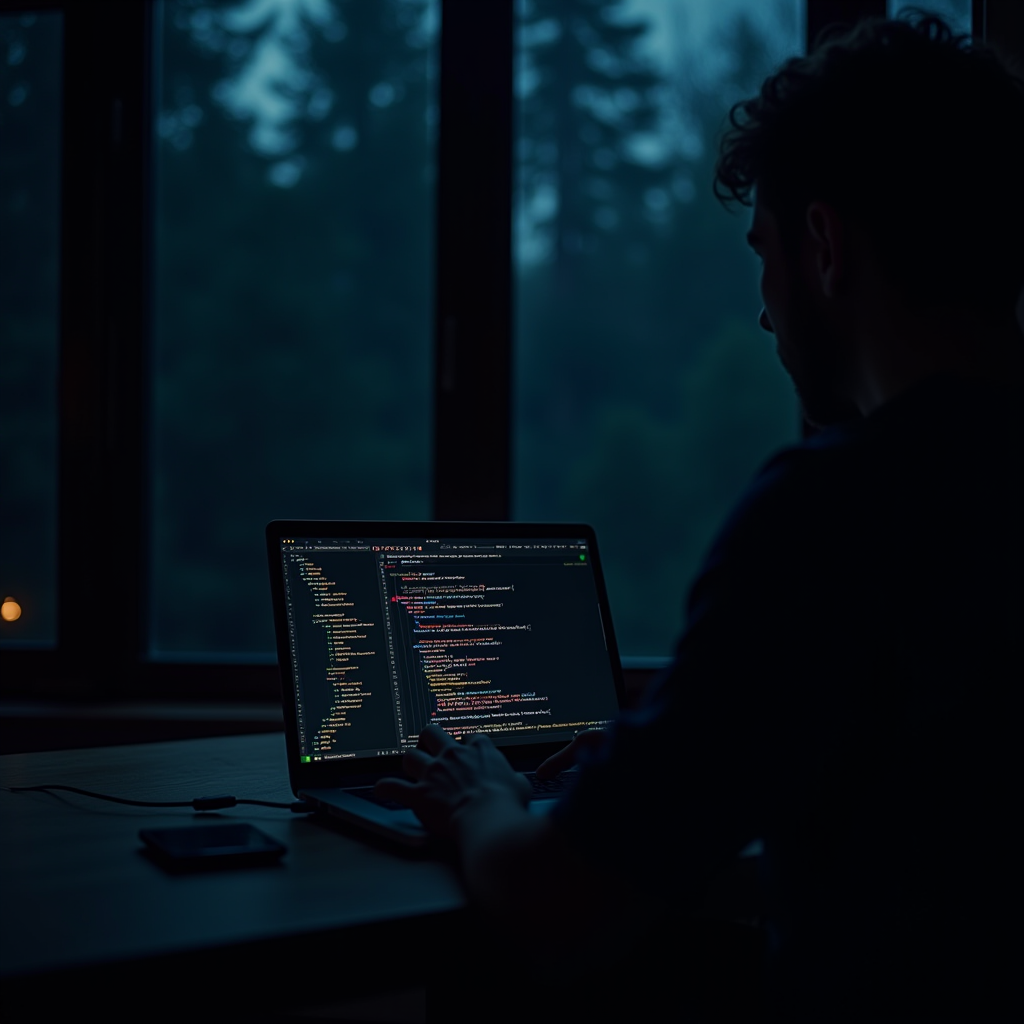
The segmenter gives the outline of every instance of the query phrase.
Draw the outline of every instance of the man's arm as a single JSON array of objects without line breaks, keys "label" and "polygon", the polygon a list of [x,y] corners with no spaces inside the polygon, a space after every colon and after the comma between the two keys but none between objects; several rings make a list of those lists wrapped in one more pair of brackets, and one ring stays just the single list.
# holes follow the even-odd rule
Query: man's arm
[{"label": "man's arm", "polygon": [[597,946],[640,906],[623,879],[590,864],[573,849],[558,821],[546,814],[532,814],[527,808],[529,786],[485,735],[473,735],[462,745],[433,724],[421,732],[419,748],[404,755],[404,767],[411,780],[385,779],[377,784],[377,795],[410,805],[429,831],[453,844],[472,900],[501,926],[538,935],[563,935],[575,945]]},{"label": "man's arm", "polygon": [[593,937],[606,936],[611,907],[618,927],[644,924],[669,906],[677,917],[698,909],[708,882],[754,838],[764,837],[767,819],[781,803],[797,818],[820,798],[831,747],[842,738],[844,700],[864,673],[853,649],[837,641],[856,627],[829,599],[856,551],[856,535],[836,540],[830,514],[836,504],[829,487],[818,484],[817,455],[801,451],[781,456],[764,472],[711,551],[689,600],[688,622],[672,665],[641,707],[623,713],[609,731],[607,747],[584,768],[573,791],[546,818],[526,811],[526,783],[483,735],[459,744],[433,725],[422,731],[419,749],[408,753],[403,764],[412,781],[385,780],[378,792],[412,807],[428,829],[454,843],[472,898],[506,924],[524,922]]}]

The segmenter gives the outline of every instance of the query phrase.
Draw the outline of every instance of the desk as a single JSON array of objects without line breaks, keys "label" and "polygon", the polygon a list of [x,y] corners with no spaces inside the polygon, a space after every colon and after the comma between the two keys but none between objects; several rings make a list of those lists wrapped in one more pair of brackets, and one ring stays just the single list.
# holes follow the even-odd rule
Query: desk
[{"label": "desk", "polygon": [[[175,1020],[189,1004],[191,1020],[239,1018],[253,1019],[243,1002],[268,1007],[314,1002],[321,995],[370,992],[381,987],[409,988],[423,983],[419,937],[434,935],[465,912],[464,894],[453,868],[438,859],[393,850],[285,810],[247,806],[201,815],[188,808],[156,809],[126,807],[75,795],[0,791],[0,976],[3,1019],[73,1019],[63,1011],[75,1006],[74,1020]],[[136,799],[173,800],[218,793],[269,800],[290,801],[283,734],[277,733],[0,757],[0,786],[66,784]],[[288,845],[281,866],[170,877],[140,854],[139,828],[193,824],[201,820],[247,820]],[[208,1016],[196,1015],[196,1000],[211,1000]]]}]

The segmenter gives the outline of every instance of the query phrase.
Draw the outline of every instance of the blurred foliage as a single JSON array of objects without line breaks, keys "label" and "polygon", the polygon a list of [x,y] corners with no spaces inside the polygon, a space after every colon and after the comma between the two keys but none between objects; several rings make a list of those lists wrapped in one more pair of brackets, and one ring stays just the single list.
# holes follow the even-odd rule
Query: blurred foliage
[{"label": "blurred foliage", "polygon": [[[516,338],[514,497],[517,519],[587,520],[597,528],[620,649],[625,655],[665,656],[680,627],[684,594],[716,529],[766,456],[797,437],[798,416],[790,384],[775,359],[773,340],[759,329],[756,261],[744,243],[749,217],[724,213],[711,191],[717,137],[730,102],[757,89],[780,50],[797,50],[795,4],[779,4],[771,38],[745,13],[720,23],[714,37],[721,72],[701,84],[686,66],[659,75],[641,45],[648,27],[623,0],[533,0],[523,6],[526,39],[541,39],[522,73],[527,79],[522,130],[533,134],[519,145],[518,221],[529,242],[519,259]],[[539,173],[533,153],[557,154],[566,148],[573,159],[550,158],[543,172],[556,211],[530,222]],[[579,196],[603,179],[618,216],[602,219],[600,207]],[[579,57],[580,40],[603,55],[596,60]],[[641,145],[652,130],[661,134],[662,148]]]},{"label": "blurred foliage", "polygon": [[0,640],[52,645],[56,635],[56,556],[58,283],[59,253],[61,90],[61,19],[58,13],[0,15],[0,600],[12,595],[22,607],[22,617],[13,623],[0,622]]},{"label": "blurred foliage", "polygon": [[430,518],[432,397],[433,95],[426,2],[392,0],[211,5],[193,0],[175,0],[164,7],[156,285],[154,450],[153,645],[156,651],[256,652],[273,649],[262,526],[272,518]]},{"label": "blurred foliage", "polygon": [[[161,5],[152,408],[152,647],[159,654],[242,657],[274,648],[261,529],[269,518],[429,518],[431,485],[433,217],[438,3],[432,0],[169,0]],[[796,436],[796,406],[769,339],[759,331],[755,262],[743,240],[748,218],[724,214],[710,192],[715,144],[729,102],[756,87],[779,54],[797,49],[796,0],[777,0],[773,18],[727,15],[715,5],[718,28],[675,67],[651,58],[652,26],[629,0],[522,0],[518,3],[514,514],[519,518],[591,521],[598,529],[621,648],[626,655],[665,655],[678,628],[685,587],[716,527],[764,457]],[[0,361],[1,581],[52,602],[55,465],[57,162],[59,95],[57,18],[0,20],[0,240]],[[703,0],[674,0],[673,10],[697,9]]]}]

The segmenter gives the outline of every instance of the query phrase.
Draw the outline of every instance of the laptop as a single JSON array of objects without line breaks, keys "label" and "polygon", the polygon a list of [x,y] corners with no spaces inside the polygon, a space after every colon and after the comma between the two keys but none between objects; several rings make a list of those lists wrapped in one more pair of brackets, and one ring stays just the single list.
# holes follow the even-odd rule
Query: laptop
[{"label": "laptop", "polygon": [[[293,793],[334,816],[405,845],[422,846],[429,837],[411,810],[374,799],[371,789],[384,776],[404,777],[400,760],[429,722],[439,725],[457,739],[486,732],[516,770],[528,773],[584,729],[605,727],[617,716],[623,693],[623,682],[594,530],[582,524],[301,521],[271,521],[266,530],[290,782]],[[530,810],[542,813],[560,795],[558,783],[536,786]]]}]

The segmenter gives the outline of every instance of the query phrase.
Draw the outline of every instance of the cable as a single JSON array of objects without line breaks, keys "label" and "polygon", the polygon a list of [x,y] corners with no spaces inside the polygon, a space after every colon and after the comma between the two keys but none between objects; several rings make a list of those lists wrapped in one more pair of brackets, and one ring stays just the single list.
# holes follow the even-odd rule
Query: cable
[{"label": "cable", "polygon": [[47,792],[59,790],[126,805],[146,807],[190,807],[199,811],[207,811],[231,807],[241,804],[257,805],[290,810],[294,813],[308,813],[317,809],[307,801],[298,800],[290,803],[240,798],[226,795],[197,797],[190,801],[141,801],[109,795],[65,785],[48,785],[5,787],[11,792],[25,792],[36,791]]}]

